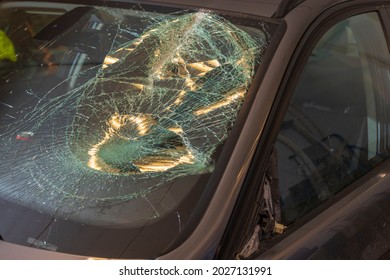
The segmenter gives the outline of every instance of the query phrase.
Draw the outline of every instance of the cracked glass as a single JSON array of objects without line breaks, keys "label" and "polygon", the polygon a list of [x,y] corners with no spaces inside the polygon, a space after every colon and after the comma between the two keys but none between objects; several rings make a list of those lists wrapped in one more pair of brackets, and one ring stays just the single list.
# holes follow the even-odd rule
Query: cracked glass
[{"label": "cracked glass", "polygon": [[[0,210],[10,212],[6,219],[21,219],[33,225],[24,233],[12,233],[5,221],[0,228],[3,240],[54,251],[108,257],[156,257],[177,238],[187,224],[214,169],[222,146],[238,115],[270,37],[266,24],[258,21],[256,27],[236,24],[220,15],[207,11],[188,11],[176,10],[159,12],[159,8],[136,5],[131,8],[117,8],[58,3],[5,1],[0,4],[0,152],[2,160],[0,171]],[[87,239],[100,245],[86,245],[81,249],[71,245]],[[162,234],[161,228],[168,229]]]}]

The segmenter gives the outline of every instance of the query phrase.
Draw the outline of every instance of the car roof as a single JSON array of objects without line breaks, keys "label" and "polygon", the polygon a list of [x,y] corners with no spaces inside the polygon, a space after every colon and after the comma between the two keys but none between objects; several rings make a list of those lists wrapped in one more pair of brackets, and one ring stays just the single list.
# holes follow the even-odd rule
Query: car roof
[{"label": "car roof", "polygon": [[[137,0],[107,0],[110,2],[134,3],[139,2],[146,4],[165,6],[170,6],[174,5],[178,7],[190,9],[190,8],[203,9],[220,10],[230,12],[259,16],[269,18],[282,18],[288,14],[292,9],[301,4],[305,6],[313,7],[315,6],[324,9],[333,5],[334,4],[342,2],[352,1],[354,0],[195,0]],[[44,2],[51,2],[46,0],[41,0]],[[0,0],[1,3],[5,0]]]},{"label": "car roof", "polygon": [[[229,11],[238,13],[242,13],[256,15],[266,17],[271,17],[275,14],[279,7],[282,2],[286,2],[283,0],[219,0],[199,0],[195,1],[191,0],[147,0],[142,2],[153,4],[174,4],[178,6],[185,6],[197,8],[208,9],[215,9]],[[129,2],[125,0],[124,2]]]},{"label": "car roof", "polygon": [[[271,18],[271,17],[278,18],[284,17],[287,13],[300,4],[304,3],[304,5],[313,6],[321,6],[323,9],[339,2],[353,1],[351,0],[330,0],[326,1],[320,0],[211,0],[199,0],[195,1],[191,0],[146,0],[141,2],[162,5],[167,4],[165,5],[173,4],[182,7],[189,7],[205,9],[214,9],[259,16]],[[129,2],[129,0],[121,0],[124,2]]]}]

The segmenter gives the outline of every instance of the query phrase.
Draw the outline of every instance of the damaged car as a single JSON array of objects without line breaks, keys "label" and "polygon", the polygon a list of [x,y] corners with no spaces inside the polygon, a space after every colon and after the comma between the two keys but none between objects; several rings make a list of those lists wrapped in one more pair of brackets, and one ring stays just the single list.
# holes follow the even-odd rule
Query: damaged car
[{"label": "damaged car", "polygon": [[390,1],[297,0],[193,1],[188,0],[120,1],[24,1],[2,0],[0,4],[0,211],[0,259],[83,259],[87,258],[202,259],[374,259],[390,257],[390,179],[388,175],[390,150],[390,43]]}]

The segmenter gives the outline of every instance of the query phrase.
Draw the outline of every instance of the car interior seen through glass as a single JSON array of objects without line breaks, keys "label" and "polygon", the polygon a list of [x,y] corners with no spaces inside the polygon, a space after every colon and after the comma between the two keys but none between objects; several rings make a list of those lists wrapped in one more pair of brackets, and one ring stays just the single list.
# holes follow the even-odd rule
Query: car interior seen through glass
[{"label": "car interior seen through glass", "polygon": [[388,93],[390,89],[390,57],[384,33],[377,13],[368,13],[354,16],[337,23],[323,35],[312,52],[304,68],[283,122],[275,145],[277,152],[281,199],[282,223],[288,225],[351,183],[388,157],[389,141],[389,113],[390,107]]}]

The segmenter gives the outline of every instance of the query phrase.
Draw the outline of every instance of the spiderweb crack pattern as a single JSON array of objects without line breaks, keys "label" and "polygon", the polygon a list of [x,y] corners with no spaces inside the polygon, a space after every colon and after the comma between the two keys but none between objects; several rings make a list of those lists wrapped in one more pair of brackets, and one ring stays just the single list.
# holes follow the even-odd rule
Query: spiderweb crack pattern
[{"label": "spiderweb crack pattern", "polygon": [[[181,177],[212,172],[214,164],[213,155],[220,144],[224,142],[241,106],[253,77],[255,67],[266,44],[265,40],[256,40],[249,34],[219,16],[204,12],[191,13],[183,15],[140,16],[140,26],[130,26],[126,24],[127,14],[115,9],[96,9],[92,13],[104,23],[110,20],[113,40],[102,64],[90,67],[38,94],[25,88],[25,94],[38,100],[14,113],[18,120],[2,126],[1,142],[0,146],[4,164],[0,171],[0,195],[9,200],[62,218],[85,221],[97,224],[109,221],[113,223],[151,218],[151,212],[137,209],[137,199],[150,195],[162,185]],[[106,213],[105,218],[97,214],[102,208],[108,208],[125,203],[128,210],[125,219],[118,219],[118,209]],[[70,80],[82,77],[90,77],[73,86],[63,90]],[[23,135],[30,140],[22,142],[15,139],[15,135]],[[44,47],[50,47],[53,41]]]}]

